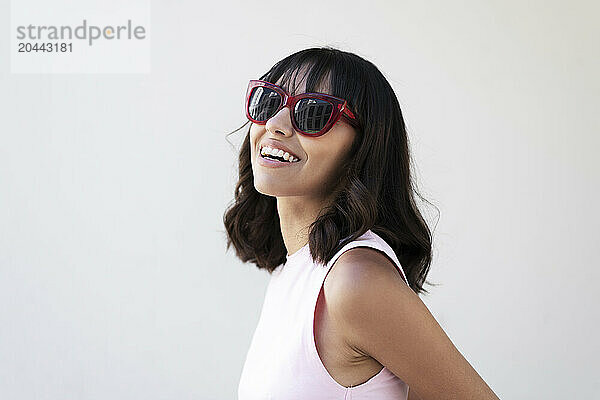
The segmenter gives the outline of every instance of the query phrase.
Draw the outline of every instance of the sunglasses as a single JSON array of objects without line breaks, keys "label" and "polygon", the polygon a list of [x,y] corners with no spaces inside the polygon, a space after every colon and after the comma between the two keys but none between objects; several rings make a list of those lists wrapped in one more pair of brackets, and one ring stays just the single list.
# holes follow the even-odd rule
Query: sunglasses
[{"label": "sunglasses", "polygon": [[314,137],[320,136],[326,133],[343,115],[355,121],[355,115],[348,109],[346,100],[330,95],[319,93],[303,93],[292,97],[282,88],[269,82],[260,80],[250,80],[246,93],[245,110],[247,118],[254,123],[263,125],[272,117],[284,107],[290,107],[292,124],[295,130],[304,135]]}]

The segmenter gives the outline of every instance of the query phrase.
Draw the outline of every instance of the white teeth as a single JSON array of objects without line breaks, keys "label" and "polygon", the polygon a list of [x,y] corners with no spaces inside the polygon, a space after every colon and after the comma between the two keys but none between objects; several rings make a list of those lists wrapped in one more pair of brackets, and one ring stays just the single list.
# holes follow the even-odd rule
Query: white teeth
[{"label": "white teeth", "polygon": [[299,159],[289,154],[289,152],[284,151],[280,149],[272,148],[269,146],[265,146],[260,149],[260,154],[263,155],[271,155],[281,157],[285,160],[289,162],[295,162]]}]

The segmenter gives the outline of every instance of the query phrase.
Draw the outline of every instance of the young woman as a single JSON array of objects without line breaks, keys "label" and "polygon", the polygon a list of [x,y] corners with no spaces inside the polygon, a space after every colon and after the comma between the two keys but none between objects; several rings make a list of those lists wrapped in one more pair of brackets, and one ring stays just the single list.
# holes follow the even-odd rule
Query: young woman
[{"label": "young woman", "polygon": [[407,135],[399,103],[388,81],[372,63],[354,54],[329,47],[304,49],[281,60],[259,79],[249,81],[244,111],[251,124],[239,155],[239,179],[235,191],[235,200],[224,215],[229,249],[232,244],[239,258],[269,272],[270,278],[257,328],[247,354],[238,388],[239,400],[262,399],[290,400],[295,399],[412,399],[498,399],[494,393],[460,353],[419,298],[431,261],[432,246],[431,233],[415,203]]}]

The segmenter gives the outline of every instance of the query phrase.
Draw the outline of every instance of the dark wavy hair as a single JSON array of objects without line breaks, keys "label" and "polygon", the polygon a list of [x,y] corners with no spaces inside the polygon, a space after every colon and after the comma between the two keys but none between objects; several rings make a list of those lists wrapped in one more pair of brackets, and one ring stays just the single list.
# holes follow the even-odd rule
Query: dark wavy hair
[{"label": "dark wavy hair", "polygon": [[[259,79],[275,83],[282,77],[280,85],[292,93],[290,82],[302,68],[306,68],[306,92],[315,92],[318,87],[329,79],[329,94],[346,99],[349,107],[357,115],[358,123],[348,120],[357,133],[344,169],[345,174],[331,204],[325,205],[309,228],[309,248],[313,261],[325,264],[347,243],[357,238],[370,229],[381,237],[392,247],[404,270],[410,286],[415,293],[428,292],[423,287],[432,259],[432,235],[416,204],[414,194],[426,201],[417,191],[411,176],[411,162],[407,132],[398,100],[391,86],[375,65],[355,54],[327,46],[306,49],[290,55],[278,62]],[[287,250],[283,241],[275,197],[262,194],[255,189],[250,156],[250,127],[239,151],[239,179],[235,187],[234,201],[228,205],[223,217],[227,238],[227,250],[233,245],[237,255],[243,262],[252,262],[260,269],[265,269],[270,273],[279,265],[286,261]],[[245,126],[248,122],[226,136],[231,135]]]}]

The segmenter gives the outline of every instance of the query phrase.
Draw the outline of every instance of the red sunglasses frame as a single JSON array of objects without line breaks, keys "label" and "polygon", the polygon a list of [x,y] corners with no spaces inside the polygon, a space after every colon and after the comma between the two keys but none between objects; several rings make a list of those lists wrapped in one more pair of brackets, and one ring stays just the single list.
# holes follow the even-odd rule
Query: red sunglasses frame
[{"label": "red sunglasses frame", "polygon": [[[259,80],[250,80],[247,89],[245,104],[245,109],[246,117],[254,123],[261,125],[265,125],[268,120],[262,121],[255,120],[250,116],[249,109],[249,103],[251,94],[254,88],[259,87],[266,87],[273,90],[281,95],[283,99],[279,107],[273,115],[280,111],[283,107],[289,107],[292,112],[290,115],[292,124],[295,130],[306,136],[315,137],[325,134],[340,118],[343,114],[352,119],[356,120],[355,115],[348,109],[346,100],[333,96],[321,93],[303,93],[295,96],[291,96],[282,88],[270,82]],[[298,127],[295,120],[293,111],[298,101],[307,98],[314,98],[326,101],[333,105],[332,114],[323,128],[319,131],[315,133],[305,132]]]}]

